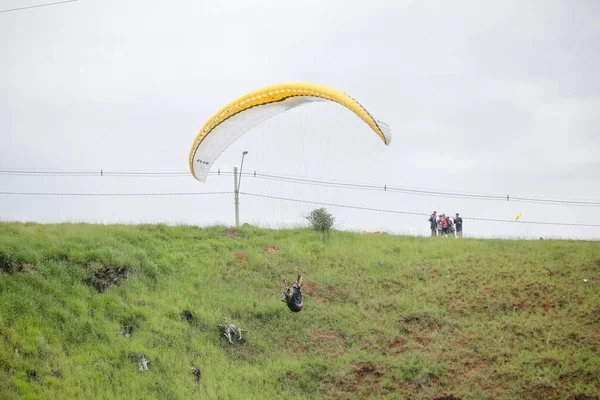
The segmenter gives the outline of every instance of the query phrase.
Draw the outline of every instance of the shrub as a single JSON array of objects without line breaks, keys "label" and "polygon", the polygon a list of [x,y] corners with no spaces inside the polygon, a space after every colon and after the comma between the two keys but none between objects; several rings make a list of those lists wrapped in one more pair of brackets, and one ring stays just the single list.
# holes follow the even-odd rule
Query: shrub
[{"label": "shrub", "polygon": [[320,232],[327,233],[333,225],[335,218],[324,208],[320,208],[312,211],[306,218],[311,224],[314,230]]}]

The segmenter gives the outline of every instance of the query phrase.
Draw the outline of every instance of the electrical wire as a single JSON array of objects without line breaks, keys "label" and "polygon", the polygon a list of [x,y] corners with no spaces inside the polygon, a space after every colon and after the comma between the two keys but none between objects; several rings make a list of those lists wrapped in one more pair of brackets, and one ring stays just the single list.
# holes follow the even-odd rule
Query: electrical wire
[{"label": "electrical wire", "polygon": [[0,10],[0,13],[4,13],[22,10],[35,8],[51,6],[61,4],[79,1],[77,0],[67,0],[65,1],[64,1],[49,3],[42,4],[30,6],[16,8],[3,10]]},{"label": "electrical wire", "polygon": [[261,173],[255,173],[253,176],[264,179],[305,184],[334,187],[338,187],[395,192],[410,194],[422,195],[434,197],[444,197],[464,199],[507,201],[556,205],[596,206],[600,208],[600,201],[565,200],[555,199],[531,198],[506,195],[499,195],[460,193],[426,190],[428,189],[412,189],[383,185],[365,184],[343,183],[314,179],[296,178],[284,176]]},{"label": "electrical wire", "polygon": [[[428,216],[431,214],[386,209],[357,206],[342,204],[322,202],[298,199],[260,194],[244,192],[240,192],[240,194],[257,197],[287,201],[309,204],[345,208],[379,212],[399,214],[403,214],[421,216]],[[517,222],[512,220],[474,217],[468,217],[460,216],[466,220],[471,220],[493,222],[528,224],[555,225],[569,226],[594,227],[600,227],[600,224],[590,224],[570,223],[543,221],[521,221]]]},{"label": "electrical wire", "polygon": [[[427,189],[416,189],[368,183],[352,183],[313,178],[306,178],[253,171],[241,173],[242,176],[274,181],[326,187],[399,193],[432,197],[439,197],[472,200],[501,201],[511,201],[517,203],[523,203],[564,206],[593,207],[600,207],[600,201],[595,200],[569,199],[571,200],[505,195],[481,194],[462,192],[439,191]],[[189,171],[112,171],[108,170],[84,171],[73,170],[69,171],[17,170],[5,170],[0,170],[0,175],[39,176],[86,176],[119,177],[144,177],[157,178],[190,177]],[[233,172],[219,170],[208,172],[209,176],[233,176]]]},{"label": "electrical wire", "polygon": [[208,195],[212,195],[233,194],[233,191],[224,191],[220,192],[176,192],[154,193],[74,193],[30,192],[0,192],[0,195],[20,195],[43,196],[185,196]]},{"label": "electrical wire", "polygon": [[[191,176],[189,172],[177,171],[121,171],[99,170],[85,170],[81,171],[73,170],[68,170],[64,171],[56,170],[47,171],[41,170],[0,170],[0,175],[13,176],[63,176],[67,177],[72,176],[79,176],[102,177],[107,176],[114,177],[118,176],[133,177],[189,177]],[[221,171],[212,171],[207,174],[210,175],[233,175],[233,172]]]},{"label": "electrical wire", "polygon": [[[109,196],[113,197],[122,196],[187,196],[235,194],[231,191],[209,192],[167,192],[145,193],[76,193],[54,192],[6,192],[2,191],[0,195],[21,195],[44,196],[94,196],[105,197]],[[420,216],[430,216],[426,213],[414,212],[386,209],[334,203],[307,200],[245,192],[239,192],[239,194],[255,197],[310,204],[369,211]],[[510,220],[463,216],[463,219],[478,221],[529,224],[569,226],[590,227],[600,227],[600,224],[592,224],[570,223],[546,221],[522,221],[518,222]]]}]

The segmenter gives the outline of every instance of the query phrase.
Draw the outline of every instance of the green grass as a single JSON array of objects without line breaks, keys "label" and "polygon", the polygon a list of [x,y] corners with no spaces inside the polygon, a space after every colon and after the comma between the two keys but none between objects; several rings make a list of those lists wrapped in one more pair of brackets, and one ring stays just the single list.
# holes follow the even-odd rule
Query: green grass
[{"label": "green grass", "polygon": [[[143,225],[137,226],[70,224],[52,225],[0,223],[0,399],[128,398],[207,399],[325,398],[330,399],[360,398],[429,399],[451,395],[463,399],[539,399],[596,398],[600,395],[600,243],[580,241],[533,241],[424,238],[333,232],[328,241],[309,229],[265,230],[245,226],[228,236],[222,227],[199,228],[188,226]],[[299,313],[290,313],[281,301],[281,276],[293,281],[299,271],[305,276],[305,309]],[[225,318],[248,331],[238,345],[231,346],[216,327]],[[139,372],[134,357],[141,352],[150,360],[149,371]],[[196,385],[191,367],[201,368],[200,386]],[[189,322],[180,316],[185,309],[193,313]],[[102,286],[106,280],[115,278],[115,286]],[[264,251],[271,245],[278,249],[273,255]]]}]

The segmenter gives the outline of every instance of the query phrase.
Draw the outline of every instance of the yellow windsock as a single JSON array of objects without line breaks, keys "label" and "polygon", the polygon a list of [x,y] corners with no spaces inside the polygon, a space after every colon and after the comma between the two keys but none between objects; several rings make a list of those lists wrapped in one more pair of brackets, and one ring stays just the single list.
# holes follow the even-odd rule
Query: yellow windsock
[{"label": "yellow windsock", "polygon": [[515,221],[518,221],[522,214],[519,212],[516,214],[516,218]]}]

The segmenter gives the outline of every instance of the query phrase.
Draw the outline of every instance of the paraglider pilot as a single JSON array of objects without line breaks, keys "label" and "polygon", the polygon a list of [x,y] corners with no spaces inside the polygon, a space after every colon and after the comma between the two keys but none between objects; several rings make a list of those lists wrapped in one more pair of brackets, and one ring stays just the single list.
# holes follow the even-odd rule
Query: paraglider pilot
[{"label": "paraglider pilot", "polygon": [[284,291],[282,294],[282,301],[285,301],[289,309],[293,312],[300,312],[303,306],[303,300],[301,291],[302,283],[302,276],[298,275],[297,281],[293,282],[292,287],[288,287],[287,280],[283,278],[284,284]]}]

